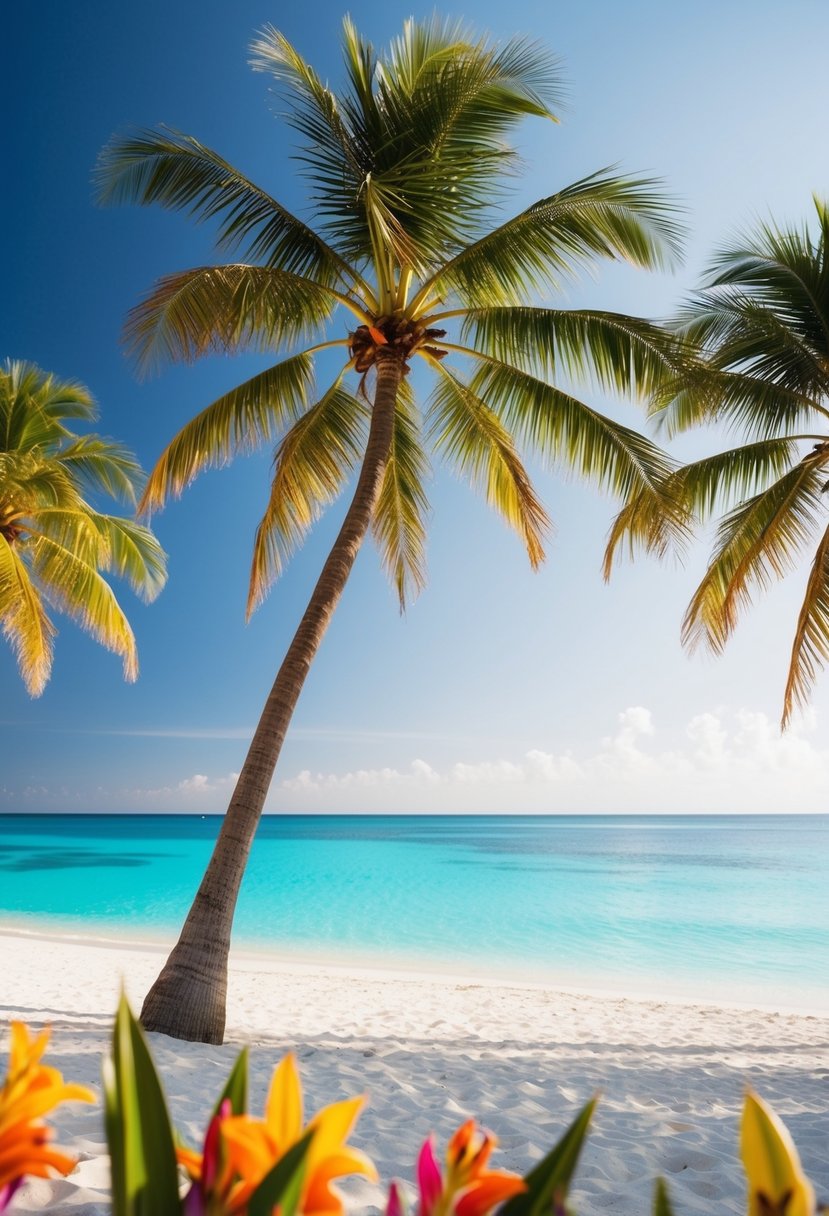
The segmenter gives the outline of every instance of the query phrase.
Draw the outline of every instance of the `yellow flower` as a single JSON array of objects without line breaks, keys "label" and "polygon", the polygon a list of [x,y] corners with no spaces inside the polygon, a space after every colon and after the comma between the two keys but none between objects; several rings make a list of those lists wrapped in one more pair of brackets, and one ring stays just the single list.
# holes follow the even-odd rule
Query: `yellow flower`
[{"label": "yellow flower", "polygon": [[772,1109],[750,1090],[746,1095],[741,1126],[741,1154],[748,1181],[748,1216],[814,1216],[816,1209],[814,1190],[803,1172],[797,1150],[786,1127]]},{"label": "yellow flower", "polygon": [[[264,1177],[302,1137],[304,1131],[314,1130],[306,1158],[304,1178],[298,1211],[309,1216],[342,1216],[343,1203],[329,1187],[333,1180],[349,1173],[361,1173],[376,1182],[377,1174],[369,1158],[345,1143],[355,1123],[365,1099],[357,1098],[333,1104],[323,1109],[303,1129],[303,1112],[300,1082],[294,1057],[289,1053],[274,1072],[263,1121],[244,1115],[222,1117],[218,1125],[221,1141],[221,1164],[211,1172],[215,1180],[214,1209],[233,1216],[245,1214],[250,1197]],[[179,1159],[193,1179],[203,1187],[208,1166],[200,1154],[179,1150]],[[212,1210],[205,1194],[205,1211]]]},{"label": "yellow flower", "polygon": [[50,1031],[45,1029],[38,1037],[32,1037],[24,1024],[12,1021],[9,1070],[0,1094],[0,1212],[6,1207],[25,1175],[48,1177],[51,1169],[67,1175],[77,1163],[62,1153],[49,1147],[50,1131],[43,1121],[43,1116],[62,1102],[70,1100],[94,1102],[95,1096],[85,1087],[64,1083],[61,1073],[56,1069],[40,1064],[49,1039]]}]

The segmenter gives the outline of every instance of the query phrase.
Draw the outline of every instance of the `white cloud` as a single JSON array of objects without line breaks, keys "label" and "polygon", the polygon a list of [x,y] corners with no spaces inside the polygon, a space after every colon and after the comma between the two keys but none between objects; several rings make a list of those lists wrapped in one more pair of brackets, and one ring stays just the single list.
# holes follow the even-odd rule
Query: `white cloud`
[{"label": "white cloud", "polygon": [[598,748],[577,757],[571,748],[562,751],[533,749],[518,758],[488,758],[476,761],[460,760],[439,771],[420,758],[404,769],[382,768],[340,773],[303,773],[278,785],[269,803],[272,810],[421,811],[632,812],[686,811],[725,812],[824,811],[829,790],[829,751],[814,742],[815,720],[812,715],[783,736],[766,715],[742,709],[730,714],[720,708],[695,715],[670,746],[662,744],[650,710],[637,705],[619,713],[616,733],[602,739]]},{"label": "white cloud", "polygon": [[[600,740],[596,748],[536,747],[518,755],[503,755],[505,744],[490,745],[494,754],[480,756],[484,741],[477,742],[478,758],[463,757],[438,768],[421,755],[404,766],[361,767],[339,772],[303,770],[274,783],[266,809],[287,812],[504,812],[545,813],[825,811],[829,789],[829,751],[821,742],[814,714],[806,716],[783,736],[767,715],[749,710],[710,709],[693,716],[683,729],[665,738],[647,707],[632,706],[619,713],[615,732]],[[83,791],[31,786],[23,790],[0,789],[0,803],[14,807],[146,810],[223,812],[239,775],[194,773],[162,787]]]}]

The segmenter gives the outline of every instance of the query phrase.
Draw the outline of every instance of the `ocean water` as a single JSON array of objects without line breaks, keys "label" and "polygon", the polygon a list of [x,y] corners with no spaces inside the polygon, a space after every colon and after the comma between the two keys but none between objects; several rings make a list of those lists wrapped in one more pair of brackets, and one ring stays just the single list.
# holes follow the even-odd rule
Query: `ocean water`
[{"label": "ocean water", "polygon": [[[234,943],[299,960],[449,972],[459,977],[497,977],[599,990],[829,1012],[829,816],[271,817],[262,821],[240,898],[234,930]],[[59,928],[90,937],[174,940],[221,824],[218,816],[1,816],[0,821],[0,923],[34,931]]]}]

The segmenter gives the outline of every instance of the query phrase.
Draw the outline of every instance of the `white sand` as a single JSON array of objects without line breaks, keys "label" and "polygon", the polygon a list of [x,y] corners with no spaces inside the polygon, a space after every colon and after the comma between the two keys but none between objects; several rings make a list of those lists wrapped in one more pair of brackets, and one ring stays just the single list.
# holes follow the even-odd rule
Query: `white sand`
[{"label": "white sand", "polygon": [[[829,1018],[581,995],[534,988],[302,966],[239,956],[232,967],[227,1044],[219,1049],[151,1036],[176,1123],[193,1144],[199,1141],[205,1120],[240,1044],[253,1044],[251,1109],[259,1113],[272,1069],[288,1047],[298,1052],[309,1112],[330,1101],[367,1091],[371,1098],[353,1141],[372,1156],[383,1179],[410,1178],[422,1138],[433,1128],[442,1142],[464,1117],[475,1115],[501,1139],[495,1164],[522,1172],[543,1154],[589,1096],[600,1089],[602,1098],[572,1198],[585,1216],[611,1209],[625,1216],[649,1212],[653,1178],[662,1173],[669,1181],[678,1214],[744,1211],[743,1182],[737,1155],[737,1127],[742,1094],[748,1083],[772,1103],[791,1129],[820,1196],[829,1198]],[[69,1079],[99,1088],[100,1062],[122,978],[136,1009],[162,961],[158,952],[3,932],[0,936],[0,1009],[3,1015],[54,1027],[49,1058]],[[56,1117],[60,1143],[81,1155],[78,1169],[66,1180],[31,1182],[19,1193],[16,1210],[64,1212],[73,1216],[107,1214],[107,1165],[100,1107],[71,1106]],[[343,1185],[352,1209],[383,1207],[384,1191],[357,1178]]]}]

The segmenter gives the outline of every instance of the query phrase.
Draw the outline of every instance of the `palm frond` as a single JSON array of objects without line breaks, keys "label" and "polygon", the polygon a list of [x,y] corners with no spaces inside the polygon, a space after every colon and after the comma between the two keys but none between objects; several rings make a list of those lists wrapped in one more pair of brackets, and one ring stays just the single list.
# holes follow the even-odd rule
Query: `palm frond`
[{"label": "palm frond", "polygon": [[663,483],[664,497],[672,506],[666,511],[664,503],[650,492],[640,491],[628,501],[613,521],[607,540],[604,561],[604,577],[609,579],[619,546],[624,544],[631,558],[638,550],[662,558],[672,549],[681,553],[684,540],[689,537],[693,518],[705,520],[715,512],[727,509],[736,501],[766,488],[771,480],[779,478],[791,465],[797,454],[796,442],[785,439],[772,439],[738,447],[685,465],[668,474]]},{"label": "palm frond", "polygon": [[366,402],[342,389],[339,377],[320,400],[302,415],[281,440],[275,455],[273,480],[268,505],[255,535],[247,608],[248,618],[263,600],[288,559],[325,507],[336,498],[359,459],[365,438],[368,409]]},{"label": "palm frond", "polygon": [[135,504],[138,491],[144,485],[145,475],[134,455],[122,445],[111,439],[92,434],[76,438],[62,447],[55,460],[66,469],[71,479],[91,492],[103,492],[114,498]]},{"label": "palm frond", "polygon": [[11,646],[27,690],[32,697],[41,696],[50,675],[53,649],[52,640],[56,631],[45,611],[40,597],[19,554],[0,532],[0,625]]},{"label": "palm frond", "polygon": [[61,507],[69,509],[84,505],[79,488],[71,475],[71,470],[63,467],[55,456],[35,450],[29,451],[0,452],[0,484],[3,490],[3,497],[9,505],[14,504],[22,513],[28,513],[41,507]]},{"label": "palm frond", "polygon": [[806,708],[818,673],[829,659],[829,528],[827,528],[817,548],[811,569],[793,643],[785,692],[781,729],[785,730],[796,707]]},{"label": "palm frond", "polygon": [[633,179],[616,176],[604,170],[579,181],[556,194],[543,199],[462,250],[441,268],[424,289],[441,296],[453,291],[468,307],[477,308],[522,304],[529,293],[543,290],[601,257],[624,260],[649,269],[666,265],[678,254],[680,229],[674,217],[676,210],[653,179]]},{"label": "palm frond", "polygon": [[96,417],[96,407],[89,391],[78,382],[59,378],[26,361],[6,359],[0,369],[0,452],[22,452],[60,442],[72,433],[64,424],[64,419],[73,418],[89,421]]},{"label": "palm frond", "polygon": [[665,480],[675,466],[668,456],[647,438],[602,414],[575,397],[511,365],[492,359],[482,361],[472,380],[473,391],[485,399],[513,434],[548,460],[576,472],[617,497],[627,499],[641,491],[649,492],[657,499],[663,499]]},{"label": "palm frond", "polygon": [[408,383],[404,382],[400,386],[390,454],[372,524],[373,535],[380,552],[383,566],[397,591],[401,612],[405,611],[406,603],[422,590],[426,582],[425,549],[427,520],[429,505],[424,488],[424,483],[429,473],[429,462],[420,440],[420,421]]},{"label": "palm frond", "polygon": [[829,347],[822,323],[815,314],[782,309],[772,310],[746,291],[735,287],[727,290],[700,292],[682,309],[678,319],[678,331],[704,350],[712,367],[746,372],[793,392],[812,394],[816,385],[829,389],[829,378],[825,366],[825,352]]},{"label": "palm frond", "polygon": [[102,645],[122,657],[124,678],[132,682],[138,675],[137,651],[133,632],[110,586],[95,568],[55,541],[44,536],[37,536],[29,547],[32,570],[49,603],[70,617]]},{"label": "palm frond", "polygon": [[127,580],[133,591],[146,602],[152,602],[164,587],[167,577],[166,556],[157,539],[149,529],[133,520],[117,516],[98,513],[93,513],[90,518],[101,539],[104,548],[99,565],[103,569]]},{"label": "palm frond", "polygon": [[516,160],[504,137],[523,115],[553,117],[549,106],[559,93],[558,66],[545,50],[527,40],[513,39],[501,48],[468,34],[460,24],[436,19],[429,22],[408,21],[386,54],[378,57],[347,18],[343,26],[348,89],[337,97],[281,33],[268,26],[254,45],[254,66],[269,71],[279,82],[291,107],[287,120],[304,137],[300,158],[314,186],[313,202],[325,232],[350,259],[359,262],[372,256],[372,209],[400,263],[422,271],[470,239],[482,208],[492,204],[494,178]]},{"label": "palm frond", "polygon": [[724,424],[731,432],[762,440],[794,434],[815,424],[816,418],[825,420],[827,411],[819,396],[792,389],[751,373],[723,370],[703,364],[687,369],[675,383],[666,382],[654,400],[651,413],[658,430],[670,438],[706,422]]},{"label": "palm frond", "polygon": [[139,507],[139,513],[149,513],[163,507],[170,496],[178,496],[204,468],[224,465],[238,454],[252,451],[262,443],[275,440],[283,426],[303,410],[313,382],[313,358],[303,352],[284,360],[224,394],[184,426],[164,451],[148,479]]},{"label": "palm frond", "polygon": [[209,353],[236,353],[240,350],[270,352],[308,335],[328,319],[337,303],[337,295],[305,278],[273,268],[245,265],[200,267],[162,278],[139,304],[131,310],[124,331],[128,351],[137,358],[144,372],[167,360],[190,362]]},{"label": "palm frond", "polygon": [[493,411],[474,389],[436,362],[440,376],[429,405],[429,435],[437,451],[448,458],[484,494],[487,501],[523,539],[532,568],[537,568],[545,557],[543,543],[551,524],[517,453],[510,434]]},{"label": "palm frond", "polygon": [[691,352],[672,334],[659,326],[640,318],[610,312],[522,307],[494,307],[469,310],[464,317],[461,334],[478,349],[504,362],[526,370],[553,376],[562,371],[571,376],[593,378],[602,388],[650,398],[693,363]]},{"label": "palm frond", "polygon": [[804,547],[815,533],[824,514],[821,492],[826,479],[825,466],[828,457],[826,452],[807,457],[785,473],[769,487],[742,503],[726,515],[719,526],[714,552],[708,568],[688,607],[683,625],[683,642],[693,649],[703,642],[716,652],[721,651],[736,624],[740,610],[749,607],[755,590],[766,590],[771,583],[793,569]]},{"label": "palm frond", "polygon": [[180,210],[199,220],[219,220],[218,244],[222,248],[242,251],[243,258],[308,277],[323,285],[360,282],[357,273],[315,232],[210,149],[183,133],[165,128],[160,131],[145,130],[112,139],[101,154],[96,172],[98,200],[102,203],[157,203],[169,209]]}]

